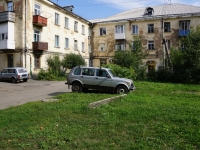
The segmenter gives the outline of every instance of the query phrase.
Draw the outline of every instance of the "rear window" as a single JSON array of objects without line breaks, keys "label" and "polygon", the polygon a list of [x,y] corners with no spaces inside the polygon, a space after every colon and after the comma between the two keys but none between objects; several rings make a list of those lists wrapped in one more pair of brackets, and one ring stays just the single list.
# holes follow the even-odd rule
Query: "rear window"
[{"label": "rear window", "polygon": [[18,72],[21,73],[26,73],[28,71],[25,69],[18,69]]}]

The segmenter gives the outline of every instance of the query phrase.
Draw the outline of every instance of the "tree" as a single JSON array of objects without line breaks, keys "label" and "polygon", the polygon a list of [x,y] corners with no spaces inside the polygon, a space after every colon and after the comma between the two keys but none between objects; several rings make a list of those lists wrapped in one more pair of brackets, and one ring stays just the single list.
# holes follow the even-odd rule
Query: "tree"
[{"label": "tree", "polygon": [[200,42],[200,26],[195,27],[197,28],[192,28],[188,36],[181,38],[180,41],[181,48],[178,50],[176,50],[172,51],[171,56],[172,54],[172,60],[174,67],[174,75],[177,76],[179,75],[180,76],[176,78],[178,79],[179,78],[183,80],[182,82],[195,83],[200,83]]},{"label": "tree", "polygon": [[66,54],[63,59],[62,62],[62,66],[67,69],[71,69],[76,66],[83,65],[85,65],[86,64],[84,59],[83,59],[81,55],[76,55],[78,54],[69,53],[71,54]]},{"label": "tree", "polygon": [[145,55],[142,49],[142,40],[140,36],[134,36],[133,38],[134,42],[129,41],[129,48],[128,50],[122,51],[121,50],[116,52],[114,57],[113,59],[113,63],[119,65],[123,67],[127,67],[128,68],[132,67],[135,71],[136,72],[138,77],[142,75],[144,76],[144,69],[142,59],[146,58],[145,57]]}]

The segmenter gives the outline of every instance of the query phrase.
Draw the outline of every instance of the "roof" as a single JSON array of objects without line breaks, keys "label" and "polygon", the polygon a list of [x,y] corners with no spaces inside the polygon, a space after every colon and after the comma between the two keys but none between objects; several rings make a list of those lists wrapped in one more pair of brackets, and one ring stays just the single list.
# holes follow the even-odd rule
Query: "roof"
[{"label": "roof", "polygon": [[151,9],[152,7],[154,11],[153,15],[150,16],[144,15],[145,12],[148,7],[136,8],[111,16],[107,18],[98,19],[92,20],[90,20],[90,22],[95,23],[108,22],[112,22],[122,20],[137,20],[146,19],[147,17],[151,18],[164,17],[162,16],[171,17],[176,16],[198,15],[200,16],[200,7],[189,5],[183,4],[174,3],[170,4],[165,4],[157,6],[151,6]]}]

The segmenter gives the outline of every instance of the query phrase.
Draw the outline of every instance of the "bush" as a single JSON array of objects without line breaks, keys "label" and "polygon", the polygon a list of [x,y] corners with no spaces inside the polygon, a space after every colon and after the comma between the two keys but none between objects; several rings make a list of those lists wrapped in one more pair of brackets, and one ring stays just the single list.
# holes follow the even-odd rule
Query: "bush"
[{"label": "bush", "polygon": [[119,77],[128,78],[134,80],[136,79],[136,74],[134,70],[133,71],[132,67],[128,68],[119,66],[120,65],[112,64],[106,64],[108,65],[103,65],[103,67],[109,68],[113,71],[114,75],[118,76]]}]

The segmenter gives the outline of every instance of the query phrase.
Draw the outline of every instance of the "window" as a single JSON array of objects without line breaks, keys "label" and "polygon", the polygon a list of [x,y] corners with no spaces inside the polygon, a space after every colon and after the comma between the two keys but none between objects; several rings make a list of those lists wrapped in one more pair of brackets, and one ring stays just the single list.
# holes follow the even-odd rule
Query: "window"
[{"label": "window", "polygon": [[115,45],[115,49],[116,51],[120,50],[124,51],[122,50],[125,50],[125,42],[123,41],[117,41]]},{"label": "window", "polygon": [[65,28],[69,28],[69,20],[66,16],[65,19]]},{"label": "window", "polygon": [[[102,77],[106,77],[108,74],[106,70],[98,69],[96,73],[96,76]],[[106,64],[106,59],[102,59],[100,61],[102,60],[102,63],[105,64]]]},{"label": "window", "polygon": [[146,15],[153,15],[154,10],[152,9],[154,8],[148,7],[146,10],[145,16]]},{"label": "window", "polygon": [[171,47],[171,43],[169,39],[167,39],[166,42],[166,44],[168,48],[168,51]]},{"label": "window", "polygon": [[136,45],[134,41],[132,43],[132,50],[136,50]]},{"label": "window", "polygon": [[74,50],[78,50],[78,43],[77,45],[78,41],[76,40],[74,40]]},{"label": "window", "polygon": [[9,1],[7,4],[7,11],[13,11],[13,2]]},{"label": "window", "polygon": [[170,32],[170,22],[164,22],[164,32]]},{"label": "window", "polygon": [[34,42],[36,42],[40,41],[40,31],[34,30]]},{"label": "window", "polygon": [[88,44],[88,50],[90,54],[91,52],[91,44]]},{"label": "window", "polygon": [[82,52],[85,52],[85,45],[83,41],[82,44]]},{"label": "window", "polygon": [[82,70],[82,75],[90,76],[94,76],[95,70],[96,69],[84,68]]},{"label": "window", "polygon": [[190,28],[190,21],[188,20],[184,21],[180,21],[179,26],[180,24],[180,30],[189,30]]},{"label": "window", "polygon": [[132,25],[132,34],[138,34],[138,25]]},{"label": "window", "polygon": [[76,20],[74,23],[74,31],[77,32],[78,32],[78,22]]},{"label": "window", "polygon": [[86,26],[82,25],[82,34],[85,34],[85,27]]},{"label": "window", "polygon": [[81,75],[81,68],[76,68],[74,71],[74,75]]},{"label": "window", "polygon": [[100,36],[102,36],[106,35],[106,28],[100,28]]},{"label": "window", "polygon": [[105,43],[100,43],[99,46],[99,51],[101,52],[106,51],[105,47]]},{"label": "window", "polygon": [[59,36],[57,35],[55,35],[55,47],[59,47]]},{"label": "window", "polygon": [[[107,64],[107,59],[100,59],[100,65],[105,64]],[[107,72],[106,71],[106,73],[107,73]]]},{"label": "window", "polygon": [[59,14],[55,13],[55,24],[58,25],[59,25]]},{"label": "window", "polygon": [[153,33],[154,31],[154,24],[148,24],[148,33]]},{"label": "window", "polygon": [[154,41],[148,41],[148,50],[154,50]]},{"label": "window", "polygon": [[34,6],[34,15],[40,15],[40,9],[41,9],[40,5],[36,4]]},{"label": "window", "polygon": [[116,34],[117,33],[124,33],[124,26],[123,25],[119,25],[115,27]]},{"label": "window", "polygon": [[69,39],[67,38],[65,38],[65,48],[68,49],[69,47]]},{"label": "window", "polygon": [[8,39],[8,34],[6,33],[0,33],[0,40],[4,40]]},{"label": "window", "polygon": [[40,55],[34,55],[34,64],[35,68],[40,68]]}]

